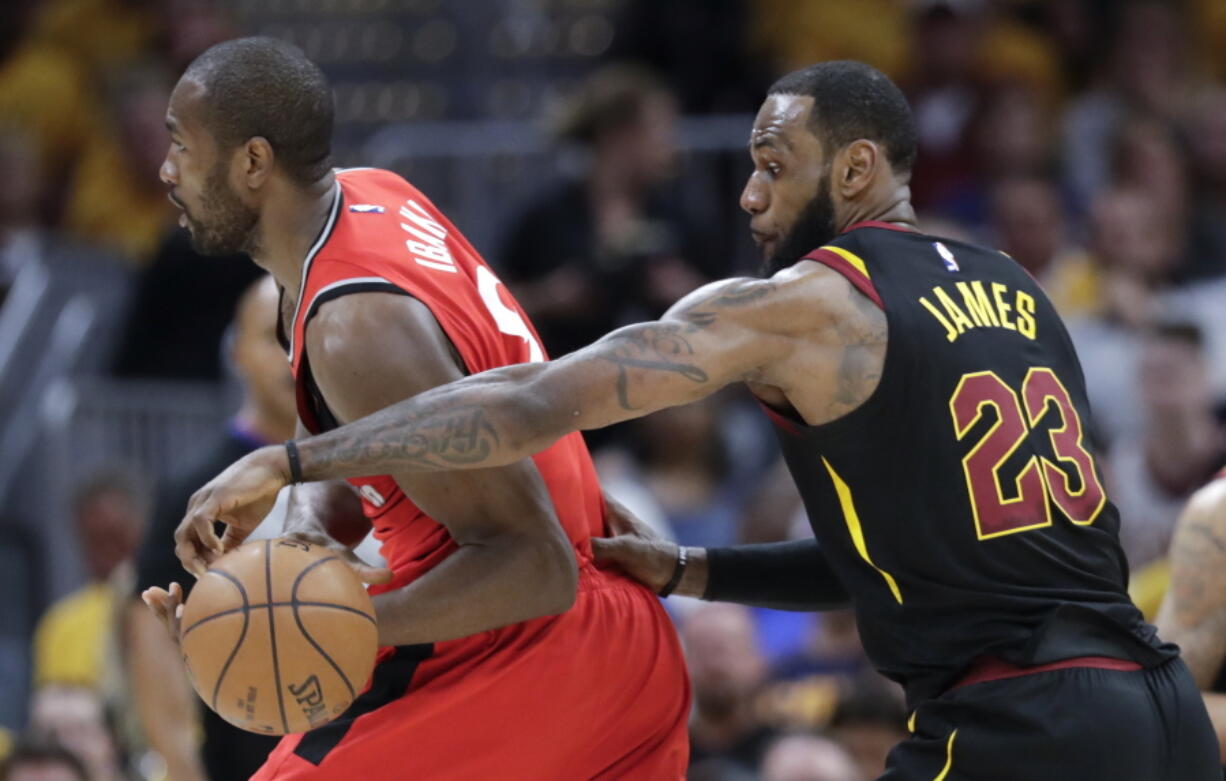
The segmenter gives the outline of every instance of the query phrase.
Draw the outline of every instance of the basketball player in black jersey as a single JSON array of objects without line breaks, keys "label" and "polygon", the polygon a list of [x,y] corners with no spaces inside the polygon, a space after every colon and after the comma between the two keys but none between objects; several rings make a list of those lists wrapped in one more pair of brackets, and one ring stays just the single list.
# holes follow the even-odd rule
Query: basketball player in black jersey
[{"label": "basketball player in black jersey", "polygon": [[1125,595],[1126,564],[1117,540],[1118,520],[1086,441],[1089,413],[1080,365],[1060,320],[1040,288],[1015,262],[997,251],[917,233],[907,185],[916,141],[905,98],[884,75],[860,63],[832,62],[788,74],[772,87],[749,136],[754,168],[741,199],[768,264],[767,279],[731,279],[703,287],[676,304],[660,321],[628,326],[563,359],[502,368],[432,390],[326,434],[254,452],[225,471],[195,495],[177,535],[180,557],[194,567],[216,555],[212,521],[251,525],[250,509],[289,482],[381,473],[491,467],[524,458],[573,430],[595,428],[700,399],[733,382],[746,383],[775,423],[786,459],[811,520],[817,541],[724,549],[687,549],[630,535],[607,542],[603,553],[661,592],[809,610],[852,603],[870,660],[907,690],[912,735],[891,753],[884,779],[1203,781],[1219,778],[1216,740],[1194,683],[1175,648],[1160,641]]}]

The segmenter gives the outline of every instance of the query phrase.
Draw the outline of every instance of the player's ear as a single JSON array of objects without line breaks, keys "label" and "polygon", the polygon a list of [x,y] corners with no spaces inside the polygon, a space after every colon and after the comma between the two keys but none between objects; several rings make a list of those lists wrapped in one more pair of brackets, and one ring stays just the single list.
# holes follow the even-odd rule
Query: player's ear
[{"label": "player's ear", "polygon": [[865,139],[859,139],[852,142],[841,151],[842,164],[837,172],[834,186],[839,189],[844,199],[854,198],[870,184],[882,150],[874,143]]},{"label": "player's ear", "polygon": [[274,153],[270,144],[265,137],[256,136],[249,139],[244,146],[243,169],[242,175],[244,184],[251,189],[258,189],[271,175],[274,162]]}]

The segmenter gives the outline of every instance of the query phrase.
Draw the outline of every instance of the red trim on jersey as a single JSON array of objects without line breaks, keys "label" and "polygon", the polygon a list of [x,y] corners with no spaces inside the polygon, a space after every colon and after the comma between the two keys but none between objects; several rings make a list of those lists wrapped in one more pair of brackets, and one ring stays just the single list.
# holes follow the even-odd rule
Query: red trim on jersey
[{"label": "red trim on jersey", "polygon": [[804,256],[803,260],[812,260],[827,266],[844,276],[851,284],[883,310],[885,309],[883,301],[874,286],[870,278],[841,256],[827,249],[819,248]]},{"label": "red trim on jersey", "polygon": [[1101,656],[1083,656],[1041,665],[1026,667],[1015,665],[994,657],[984,657],[971,664],[964,676],[951,686],[951,690],[965,686],[991,681],[1009,679],[1038,673],[1065,669],[1086,668],[1122,671],[1135,671],[1143,669],[1141,665],[1133,661]]},{"label": "red trim on jersey", "polygon": [[774,424],[785,429],[790,433],[797,434],[802,431],[803,425],[790,418],[785,414],[776,409],[759,397],[753,396],[768,417]]},{"label": "red trim on jersey", "polygon": [[859,221],[851,225],[844,229],[841,233],[846,233],[864,227],[872,227],[903,232],[909,232],[913,233],[918,231],[911,228],[892,223],[876,220]]}]

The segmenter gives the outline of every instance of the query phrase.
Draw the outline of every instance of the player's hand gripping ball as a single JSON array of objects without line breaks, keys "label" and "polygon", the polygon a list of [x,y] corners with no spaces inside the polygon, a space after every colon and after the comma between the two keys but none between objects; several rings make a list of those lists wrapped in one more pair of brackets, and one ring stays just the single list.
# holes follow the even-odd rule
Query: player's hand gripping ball
[{"label": "player's hand gripping ball", "polygon": [[374,665],[378,641],[372,600],[349,565],[326,548],[294,539],[273,539],[247,543],[213,562],[191,591],[179,622],[181,647],[193,685],[205,703],[227,721],[243,729],[264,734],[287,734],[313,729],[339,716],[366,686]]}]

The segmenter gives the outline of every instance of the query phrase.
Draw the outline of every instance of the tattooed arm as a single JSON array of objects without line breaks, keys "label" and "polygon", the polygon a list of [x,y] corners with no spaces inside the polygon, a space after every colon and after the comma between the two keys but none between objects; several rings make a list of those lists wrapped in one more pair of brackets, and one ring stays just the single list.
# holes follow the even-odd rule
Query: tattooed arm
[{"label": "tattooed arm", "polygon": [[[707,285],[678,302],[660,321],[627,326],[560,360],[517,365],[486,372],[425,392],[330,432],[298,442],[303,480],[378,474],[486,468],[511,463],[542,450],[567,433],[604,426],[700,399],[739,380],[780,394],[810,423],[822,423],[857,407],[877,385],[885,348],[885,317],[837,273],[811,262],[801,263],[766,280],[734,279]],[[275,447],[258,451],[233,465],[194,495],[187,518],[207,540],[210,519],[225,519],[290,482],[285,448]]]},{"label": "tattooed arm", "polygon": [[[1158,617],[1157,624],[1161,638],[1180,645],[1183,658],[1200,687],[1221,744],[1226,746],[1226,695],[1209,691],[1220,674],[1226,657],[1226,478],[1220,478],[1198,491],[1190,500],[1178,523],[1170,552],[1171,585]],[[1226,763],[1226,747],[1222,761]]]}]

